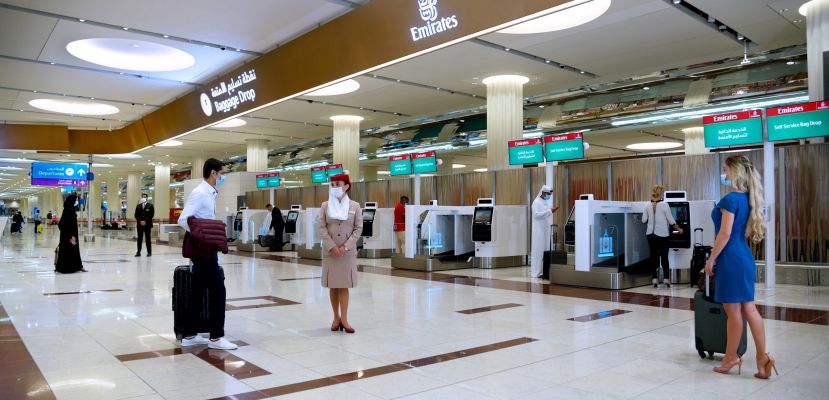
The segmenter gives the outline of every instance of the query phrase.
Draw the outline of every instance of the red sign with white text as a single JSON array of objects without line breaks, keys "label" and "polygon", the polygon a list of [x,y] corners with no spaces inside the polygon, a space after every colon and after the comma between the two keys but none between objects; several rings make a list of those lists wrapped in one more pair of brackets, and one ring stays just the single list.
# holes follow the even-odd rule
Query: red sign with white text
[{"label": "red sign with white text", "polygon": [[540,138],[534,138],[530,139],[517,140],[509,141],[508,144],[508,148],[518,147],[543,144],[542,143],[542,139]]},{"label": "red sign with white text", "polygon": [[436,153],[433,151],[428,151],[430,152],[418,153],[415,154],[411,157],[414,159],[419,159],[432,157],[436,157]]},{"label": "red sign with white text", "polygon": [[717,115],[705,116],[703,117],[703,121],[704,125],[711,124],[727,122],[750,119],[755,118],[761,118],[762,116],[760,109],[740,112],[721,114]]},{"label": "red sign with white text", "polygon": [[820,101],[816,102],[812,102],[780,107],[768,108],[767,111],[767,117],[795,114],[798,113],[825,110],[829,110],[829,102],[825,101]]},{"label": "red sign with white text", "polygon": [[559,135],[547,136],[543,139],[547,143],[562,141],[579,139],[583,139],[583,135],[580,131],[576,133],[562,134]]},{"label": "red sign with white text", "polygon": [[391,156],[389,159],[389,161],[399,161],[408,160],[410,159],[410,155],[406,154],[405,155]]}]

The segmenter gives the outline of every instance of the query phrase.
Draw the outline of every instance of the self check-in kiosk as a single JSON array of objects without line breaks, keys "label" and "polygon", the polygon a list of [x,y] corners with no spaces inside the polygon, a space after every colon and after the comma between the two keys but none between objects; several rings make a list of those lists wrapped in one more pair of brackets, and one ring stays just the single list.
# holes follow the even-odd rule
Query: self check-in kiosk
[{"label": "self check-in kiosk", "polygon": [[681,236],[675,229],[671,229],[668,241],[670,250],[669,255],[669,263],[671,267],[671,283],[686,283],[691,281],[690,272],[690,265],[695,241],[703,245],[712,246],[715,239],[713,222],[711,218],[711,212],[717,203],[713,200],[688,201],[686,191],[666,191],[664,197],[674,219],[684,232]]},{"label": "self check-in kiosk", "polygon": [[236,221],[238,221],[240,226],[236,243],[237,250],[247,252],[266,251],[270,250],[259,243],[259,234],[269,213],[267,210],[261,209],[242,208],[237,214]]},{"label": "self check-in kiosk", "polygon": [[358,257],[365,258],[382,258],[391,257],[394,244],[393,224],[394,220],[393,209],[389,208],[378,208],[376,202],[366,202],[362,211],[363,223],[363,227],[361,235],[361,247],[358,253]]},{"label": "self check-in kiosk", "polygon": [[405,208],[406,216],[406,224],[404,250],[403,254],[393,254],[391,261],[392,268],[396,268],[423,271],[433,271],[472,268],[472,259],[475,254],[475,246],[472,240],[472,223],[474,211],[474,207],[468,206],[438,206],[435,202],[428,205],[410,205]]},{"label": "self check-in kiosk", "polygon": [[473,260],[473,267],[487,269],[491,268],[523,266],[527,251],[527,208],[523,206],[496,206],[493,198],[479,198],[474,210],[472,222],[472,239],[475,244],[475,256]]},{"label": "self check-in kiosk", "polygon": [[304,242],[304,237],[302,233],[303,227],[301,223],[303,211],[301,205],[291,205],[289,210],[285,215],[284,234],[288,247],[285,251],[293,251]]}]

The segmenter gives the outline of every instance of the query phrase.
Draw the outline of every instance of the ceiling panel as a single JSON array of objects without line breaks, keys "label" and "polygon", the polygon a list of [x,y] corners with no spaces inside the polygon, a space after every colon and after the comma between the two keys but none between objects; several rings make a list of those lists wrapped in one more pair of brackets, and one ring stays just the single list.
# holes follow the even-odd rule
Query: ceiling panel
[{"label": "ceiling panel", "polygon": [[[805,3],[805,0],[781,0],[777,1],[737,0],[730,0],[726,2],[719,0],[697,0],[692,3],[700,9],[712,15],[729,26],[742,33],[755,42],[759,44],[761,49],[767,50],[790,45],[794,43],[805,43],[805,18],[798,13],[799,6]],[[802,24],[792,24],[789,20],[802,20]],[[783,14],[788,17],[781,16],[777,11],[786,10]]]},{"label": "ceiling panel", "polygon": [[36,59],[39,55],[57,21],[56,19],[10,10],[3,10],[0,14],[0,39],[0,54],[8,56]]}]

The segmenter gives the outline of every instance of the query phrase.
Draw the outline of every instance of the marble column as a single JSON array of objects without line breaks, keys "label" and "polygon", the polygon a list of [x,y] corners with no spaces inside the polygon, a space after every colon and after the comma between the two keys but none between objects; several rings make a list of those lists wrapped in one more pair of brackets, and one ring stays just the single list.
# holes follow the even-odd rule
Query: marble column
[{"label": "marble column", "polygon": [[[829,0],[811,0],[800,8],[801,13],[805,13],[807,24],[806,34],[807,48],[808,72],[808,88],[810,101],[818,101],[825,100],[828,94],[824,92],[826,75],[829,71],[824,63],[824,53],[829,52]],[[811,143],[824,143],[825,137],[809,139]]]},{"label": "marble column", "polygon": [[191,175],[190,179],[203,179],[203,168],[206,158],[201,156],[197,156],[193,158],[192,163]]},{"label": "marble column", "polygon": [[[89,193],[88,201],[87,202],[87,206],[91,212],[91,218],[94,220],[100,219],[102,215],[101,209],[102,201],[101,180],[97,179],[88,183]],[[84,217],[86,217],[87,213],[84,213]]]},{"label": "marble column", "polygon": [[710,151],[705,147],[704,138],[704,129],[701,127],[692,127],[681,129],[685,137],[685,155],[705,154]]},{"label": "marble column", "polygon": [[108,212],[111,212],[113,216],[117,218],[120,214],[121,210],[121,203],[119,193],[119,185],[117,177],[111,177],[106,181],[107,185],[107,197]]},{"label": "marble column", "polygon": [[356,182],[360,180],[359,150],[360,142],[360,122],[365,118],[358,116],[344,115],[330,117],[334,124],[333,133],[333,155],[335,164],[342,164],[344,170],[348,171],[352,182]]},{"label": "marble column", "polygon": [[269,140],[265,139],[249,139],[245,140],[247,147],[247,172],[266,172],[268,167],[268,153],[269,149],[268,146]]},{"label": "marble column", "polygon": [[155,177],[153,203],[155,211],[155,215],[154,220],[159,220],[166,219],[169,214],[170,204],[170,164],[157,163],[155,166]]},{"label": "marble column", "polygon": [[523,85],[530,81],[526,77],[514,75],[502,75],[487,78],[482,81],[487,87],[487,168],[491,171],[503,170],[518,167],[509,165],[508,154],[508,141],[523,139]]},{"label": "marble column", "polygon": [[134,212],[141,196],[141,178],[142,174],[138,172],[132,172],[128,174],[126,199],[127,203],[127,220],[134,220]]}]

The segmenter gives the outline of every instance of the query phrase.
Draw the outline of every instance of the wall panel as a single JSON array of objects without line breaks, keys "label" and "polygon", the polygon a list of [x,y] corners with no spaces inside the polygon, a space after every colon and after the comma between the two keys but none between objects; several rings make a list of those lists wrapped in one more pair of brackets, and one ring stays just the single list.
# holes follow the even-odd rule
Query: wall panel
[{"label": "wall panel", "polygon": [[461,205],[461,191],[463,188],[464,177],[468,174],[454,174],[456,175],[442,176],[436,176],[437,184],[437,199],[440,205]]},{"label": "wall panel", "polygon": [[663,158],[663,184],[667,190],[686,190],[689,200],[718,200],[720,188],[720,168],[717,162],[717,154],[707,154],[703,155],[668,157]]},{"label": "wall panel", "polygon": [[829,263],[829,170],[829,144],[816,144],[805,146],[794,146],[785,148],[785,163],[786,185],[785,189],[786,203],[777,210],[785,209],[786,214],[787,252],[787,260],[791,262]]},{"label": "wall panel", "polygon": [[[410,199],[410,204],[414,204],[414,195],[412,192],[412,181],[411,177],[406,179],[394,179],[388,180],[389,186],[389,199],[390,207],[396,206],[401,196],[406,196]],[[424,198],[421,193],[421,199],[423,204],[426,204],[430,198]]]},{"label": "wall panel", "polygon": [[302,187],[302,199],[301,204],[304,209],[307,208],[318,207],[320,203],[316,203],[316,192],[317,186],[310,186],[308,187]]},{"label": "wall panel", "polygon": [[603,162],[587,163],[569,165],[570,175],[570,198],[568,203],[573,204],[580,194],[593,194],[595,200],[608,200],[608,194],[607,169],[608,163],[604,160]]},{"label": "wall panel", "polygon": [[[436,177],[421,177],[420,192],[421,204],[427,204],[431,200],[436,199],[436,195],[435,191],[436,187]],[[399,199],[398,195],[394,200],[395,204]],[[413,202],[414,201],[410,196],[410,201]]]},{"label": "wall panel", "polygon": [[288,189],[276,189],[274,195],[274,199],[277,207],[283,210],[290,210],[290,204],[288,200]]},{"label": "wall panel", "polygon": [[460,205],[472,206],[476,205],[478,198],[487,197],[492,197],[494,193],[494,189],[492,186],[492,179],[494,172],[481,172],[479,173],[473,173],[463,174],[463,204]]},{"label": "wall panel", "polygon": [[365,193],[364,202],[368,201],[377,202],[379,208],[386,208],[390,207],[388,200],[389,182],[387,181],[373,181],[371,182],[364,182],[365,188]]},{"label": "wall panel", "polygon": [[513,169],[495,172],[496,178],[496,186],[495,190],[496,204],[501,205],[529,205],[527,202],[527,194],[528,178],[531,173],[531,169]]},{"label": "wall panel", "polygon": [[614,201],[644,201],[649,200],[653,185],[657,184],[658,178],[658,160],[654,158],[644,159],[617,161],[612,162],[612,197]]}]

